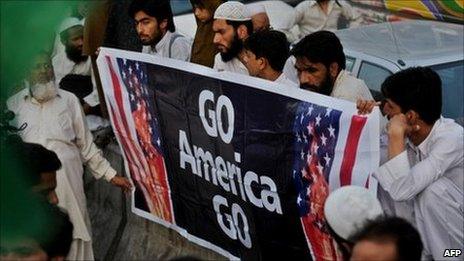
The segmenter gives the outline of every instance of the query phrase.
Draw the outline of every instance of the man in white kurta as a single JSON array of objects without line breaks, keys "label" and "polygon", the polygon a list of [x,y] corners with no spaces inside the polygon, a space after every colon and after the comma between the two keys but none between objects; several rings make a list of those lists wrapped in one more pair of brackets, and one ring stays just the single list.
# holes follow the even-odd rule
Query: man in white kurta
[{"label": "man in white kurta", "polygon": [[[94,76],[90,57],[86,56],[82,54],[83,42],[83,21],[76,18],[71,17],[65,19],[60,26],[58,32],[61,38],[61,41],[64,47],[63,49],[57,50],[56,54],[52,57],[52,61],[56,83],[59,87],[62,79],[68,75],[78,75],[91,77],[92,83],[92,92],[82,99],[87,110],[91,111],[91,108],[95,108],[99,109],[100,102]],[[108,127],[110,124],[108,120],[92,113],[86,112],[86,120],[88,126],[91,131],[95,131],[101,128]]]},{"label": "man in white kurta", "polygon": [[437,260],[443,257],[444,249],[463,249],[464,240],[463,231],[464,222],[463,217],[463,195],[464,172],[463,158],[463,129],[451,119],[440,118],[434,125],[430,134],[422,143],[416,146],[409,142],[403,152],[382,165],[378,172],[374,175],[382,186],[395,201],[408,201],[412,202],[413,209],[399,210],[396,204],[395,214],[407,219],[412,223],[416,225],[421,234],[425,247],[425,255],[429,260],[432,256]]},{"label": "man in white kurta", "polygon": [[104,157],[101,152],[92,141],[92,136],[86,124],[82,108],[76,96],[71,93],[57,88],[53,80],[53,74],[49,59],[44,53],[37,57],[36,65],[32,71],[29,81],[25,81],[25,88],[7,100],[8,109],[15,113],[15,122],[19,127],[25,123],[28,124],[20,134],[24,142],[38,143],[57,154],[62,164],[62,168],[57,173],[57,184],[56,191],[59,201],[59,206],[66,210],[74,226],[73,235],[74,240],[67,258],[71,260],[94,260],[89,217],[87,211],[83,182],[83,163],[87,166],[96,179],[103,178],[108,181],[127,190],[132,187],[126,178],[116,176],[116,172]]},{"label": "man in white kurta", "polygon": [[[388,127],[388,161],[382,165],[374,175],[383,189],[395,201],[389,206],[394,208],[394,214],[407,219],[416,226],[421,235],[424,246],[424,259],[447,260],[460,258],[447,257],[444,252],[448,249],[459,249],[464,252],[464,149],[463,145],[464,135],[463,127],[457,124],[454,120],[441,117],[441,81],[437,73],[428,68],[415,67],[405,70],[388,77],[382,85],[382,92],[386,98],[383,110],[390,120]],[[408,205],[412,206],[412,210],[404,207]],[[406,204],[396,204],[405,202]]]},{"label": "man in white kurta", "polygon": [[[296,41],[307,35],[317,31],[326,30],[333,31],[337,30],[338,20],[342,16],[349,21],[359,24],[361,16],[344,0],[309,0],[300,2],[295,8],[295,13],[292,26],[284,31],[291,42]],[[293,33],[290,29],[294,26],[297,26],[297,34]]]},{"label": "man in white kurta", "polygon": [[243,62],[244,58],[243,41],[246,40],[253,31],[253,26],[251,16],[245,5],[236,1],[230,1],[222,4],[217,8],[214,14],[213,30],[214,34],[213,42],[219,51],[219,53],[215,55],[213,69],[220,71],[226,71],[248,75],[248,71]]}]

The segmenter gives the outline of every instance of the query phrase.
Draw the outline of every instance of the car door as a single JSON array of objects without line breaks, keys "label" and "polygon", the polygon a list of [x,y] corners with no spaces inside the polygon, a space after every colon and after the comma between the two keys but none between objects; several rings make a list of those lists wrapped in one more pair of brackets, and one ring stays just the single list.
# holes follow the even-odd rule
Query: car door
[{"label": "car door", "polygon": [[381,90],[380,90],[382,82],[390,75],[400,70],[400,68],[395,64],[387,60],[365,54],[360,52],[346,50],[346,70],[350,71],[351,74],[364,81],[370,90],[375,100],[379,100],[382,99]]}]

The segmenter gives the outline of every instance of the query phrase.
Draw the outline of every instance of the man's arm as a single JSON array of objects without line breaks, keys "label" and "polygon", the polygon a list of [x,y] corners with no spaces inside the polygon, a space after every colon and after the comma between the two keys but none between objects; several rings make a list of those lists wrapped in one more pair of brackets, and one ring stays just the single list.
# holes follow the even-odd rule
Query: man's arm
[{"label": "man's arm", "polygon": [[77,98],[72,96],[69,101],[69,109],[72,110],[73,116],[73,126],[76,136],[75,142],[80,151],[81,156],[84,162],[91,172],[93,176],[97,179],[103,178],[114,185],[121,187],[124,191],[130,191],[132,186],[126,178],[117,176],[117,172],[111,167],[109,162],[104,158],[101,150],[94,144],[92,135],[86,124],[82,107],[81,107]]},{"label": "man's arm", "polygon": [[404,140],[407,131],[405,115],[401,114],[393,117],[390,121],[389,134],[389,143],[388,147],[389,161],[382,165],[374,175],[385,190],[388,191],[392,198],[397,201],[409,200],[413,198],[438,179],[443,176],[447,170],[459,164],[463,161],[462,134],[450,133],[444,133],[433,142],[429,155],[414,166],[410,166]]},{"label": "man's arm", "polygon": [[361,14],[354,9],[350,4],[345,1],[341,2],[340,3],[342,7],[342,14],[346,19],[350,21],[350,23],[349,27],[355,27],[360,26],[362,22],[362,18]]}]

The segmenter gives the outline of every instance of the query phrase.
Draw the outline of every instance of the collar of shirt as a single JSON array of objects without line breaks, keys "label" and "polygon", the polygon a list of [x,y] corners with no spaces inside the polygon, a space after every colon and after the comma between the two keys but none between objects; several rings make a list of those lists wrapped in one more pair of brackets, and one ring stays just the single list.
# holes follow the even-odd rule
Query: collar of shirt
[{"label": "collar of shirt", "polygon": [[434,135],[435,132],[439,131],[440,127],[442,124],[443,119],[441,116],[434,124],[431,131],[424,141],[423,141],[417,146],[412,143],[409,139],[406,139],[406,145],[417,154],[419,153],[421,157],[425,155],[427,155],[428,150],[427,148],[429,147],[428,144]]},{"label": "collar of shirt", "polygon": [[158,53],[164,49],[166,45],[168,45],[172,34],[168,29],[165,34],[160,41],[156,44],[155,49],[154,51]]},{"label": "collar of shirt", "polygon": [[[311,1],[310,0],[309,7],[312,8],[319,8],[322,12],[322,10],[315,0]],[[335,1],[329,0],[328,7],[328,13],[330,13],[333,8],[334,2]]]},{"label": "collar of shirt", "polygon": [[343,70],[341,70],[338,75],[334,83],[334,84],[333,88],[332,93],[339,87],[344,80],[344,78],[348,75],[350,74],[347,71]]},{"label": "collar of shirt", "polygon": [[275,82],[282,82],[286,80],[287,80],[287,78],[284,73],[281,73],[277,79],[276,78]]},{"label": "collar of shirt", "polygon": [[434,133],[439,129],[442,124],[443,119],[441,116],[434,124],[429,134],[417,147],[424,156],[427,152],[428,144],[433,136],[434,136]]}]

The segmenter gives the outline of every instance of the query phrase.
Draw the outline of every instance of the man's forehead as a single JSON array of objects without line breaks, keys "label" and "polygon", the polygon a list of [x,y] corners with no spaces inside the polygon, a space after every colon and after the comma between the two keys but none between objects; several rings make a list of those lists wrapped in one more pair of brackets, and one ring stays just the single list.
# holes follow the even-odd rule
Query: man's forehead
[{"label": "man's forehead", "polygon": [[226,20],[224,19],[215,19],[213,23],[213,28],[216,30],[226,29],[230,26],[232,25],[227,24]]},{"label": "man's forehead", "polygon": [[295,66],[307,68],[308,67],[317,67],[317,63],[312,63],[308,58],[303,56],[304,57],[296,57],[296,61]]},{"label": "man's forehead", "polygon": [[74,26],[66,30],[67,33],[70,38],[72,37],[79,36],[83,35],[84,27],[80,25],[75,25],[77,26]]},{"label": "man's forehead", "polygon": [[152,19],[156,20],[156,17],[151,16],[146,13],[145,12],[141,10],[141,11],[136,12],[134,18],[136,21],[140,21],[144,19],[149,19],[154,20]]}]

